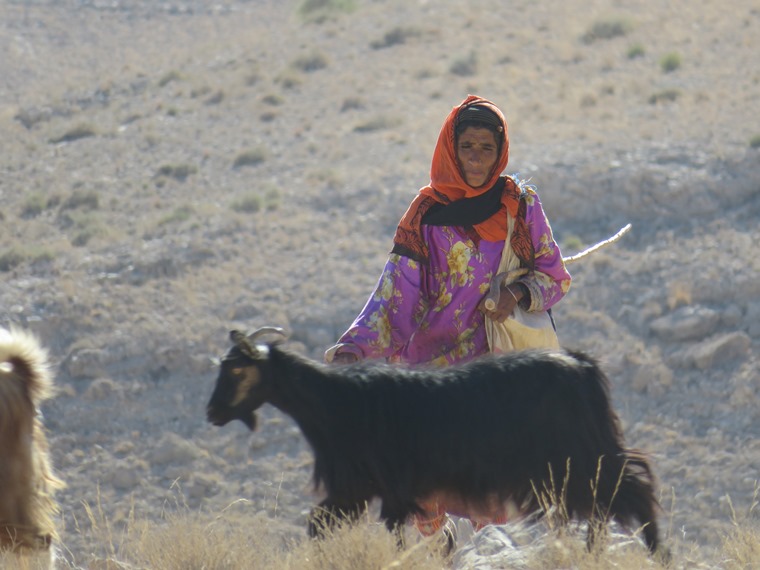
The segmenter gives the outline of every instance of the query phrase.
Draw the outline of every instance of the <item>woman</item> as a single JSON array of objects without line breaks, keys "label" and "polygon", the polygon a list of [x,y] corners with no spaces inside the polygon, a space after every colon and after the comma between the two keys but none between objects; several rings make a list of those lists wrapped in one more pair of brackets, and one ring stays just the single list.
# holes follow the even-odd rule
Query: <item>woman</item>
[{"label": "woman", "polygon": [[[396,362],[444,366],[500,350],[489,327],[511,318],[517,305],[529,313],[545,313],[567,293],[571,281],[535,190],[514,177],[500,175],[507,166],[509,145],[506,122],[501,111],[489,100],[470,95],[449,113],[440,132],[432,160],[430,185],[423,187],[402,218],[395,233],[393,249],[374,292],[345,334],[324,354],[327,362],[348,363],[363,359],[385,359]],[[495,276],[503,271],[506,257],[512,260],[509,268],[522,267],[525,273],[512,283],[502,283],[497,305],[486,309],[485,297]]]}]

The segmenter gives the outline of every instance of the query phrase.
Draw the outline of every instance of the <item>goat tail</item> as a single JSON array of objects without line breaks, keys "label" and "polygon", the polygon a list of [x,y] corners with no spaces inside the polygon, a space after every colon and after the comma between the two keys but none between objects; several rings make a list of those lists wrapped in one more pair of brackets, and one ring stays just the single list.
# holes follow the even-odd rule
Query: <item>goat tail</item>
[{"label": "goat tail", "polygon": [[644,452],[634,449],[626,449],[623,454],[623,465],[620,480],[611,507],[612,516],[628,527],[633,528],[631,523],[635,520],[639,523],[644,541],[652,553],[657,550],[659,543],[659,534],[657,520],[657,514],[660,508],[655,491],[655,479],[649,459]]}]

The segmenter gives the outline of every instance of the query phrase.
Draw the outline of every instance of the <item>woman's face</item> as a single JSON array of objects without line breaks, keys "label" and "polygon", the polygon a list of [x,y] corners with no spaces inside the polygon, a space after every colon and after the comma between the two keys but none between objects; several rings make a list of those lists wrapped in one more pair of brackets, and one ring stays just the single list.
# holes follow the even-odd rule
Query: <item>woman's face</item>
[{"label": "woman's face", "polygon": [[467,127],[458,137],[456,151],[458,164],[464,178],[469,186],[476,188],[484,185],[489,178],[492,170],[498,159],[498,146],[495,134],[488,128]]}]

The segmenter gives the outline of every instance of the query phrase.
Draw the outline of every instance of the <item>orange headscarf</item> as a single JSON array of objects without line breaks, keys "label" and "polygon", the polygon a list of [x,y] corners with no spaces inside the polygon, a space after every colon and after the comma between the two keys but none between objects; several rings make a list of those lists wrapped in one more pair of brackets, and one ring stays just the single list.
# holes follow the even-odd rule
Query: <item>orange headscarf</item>
[{"label": "orange headscarf", "polygon": [[[427,248],[421,238],[421,222],[423,214],[435,203],[448,204],[463,199],[477,197],[492,188],[508,164],[509,143],[506,120],[500,109],[490,101],[474,95],[469,95],[463,102],[453,108],[447,117],[441,129],[433,155],[430,174],[431,183],[421,189],[400,221],[394,239],[394,251],[405,253],[418,260],[427,260]],[[465,180],[458,163],[455,142],[456,119],[460,111],[474,105],[486,107],[498,116],[503,126],[499,157],[486,183],[477,188],[470,187]],[[488,219],[471,227],[478,236],[488,241],[498,241],[505,240],[507,236],[507,211],[517,220],[520,191],[511,179],[507,178],[507,183],[501,199],[501,208]]]}]

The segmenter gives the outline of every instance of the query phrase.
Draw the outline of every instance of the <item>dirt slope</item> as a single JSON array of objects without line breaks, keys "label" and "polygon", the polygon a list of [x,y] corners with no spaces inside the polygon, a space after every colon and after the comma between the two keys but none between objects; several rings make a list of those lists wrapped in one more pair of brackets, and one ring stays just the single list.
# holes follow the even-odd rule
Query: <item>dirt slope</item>
[{"label": "dirt slope", "polygon": [[249,435],[242,425],[217,429],[205,424],[204,409],[215,375],[209,359],[226,349],[229,328],[280,325],[291,333],[292,347],[317,359],[364,304],[382,268],[396,222],[418,188],[427,182],[429,159],[443,117],[470,92],[500,103],[510,123],[510,169],[535,183],[566,256],[632,222],[634,230],[617,245],[573,266],[574,286],[557,311],[562,343],[593,352],[607,368],[630,443],[653,453],[670,539],[714,549],[737,515],[748,511],[760,469],[760,409],[757,404],[760,325],[760,261],[754,250],[760,238],[760,151],[750,145],[760,134],[755,117],[760,116],[760,10],[750,2],[565,2],[453,2],[369,0],[319,21],[305,21],[295,2],[257,1],[113,2],[49,1],[0,3],[0,206],[0,324],[18,323],[37,331],[52,353],[62,393],[43,413],[52,433],[53,459],[70,486],[63,494],[63,539],[72,560],[83,561],[93,548],[76,529],[88,526],[82,502],[100,503],[117,528],[135,505],[138,515],[156,518],[179,489],[191,507],[218,511],[239,497],[249,498],[251,512],[274,518],[289,532],[299,533],[313,498],[309,492],[311,457],[292,421],[267,408],[259,431]]}]

